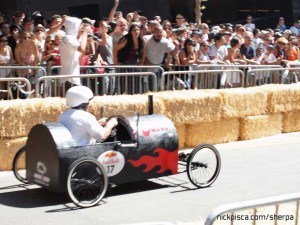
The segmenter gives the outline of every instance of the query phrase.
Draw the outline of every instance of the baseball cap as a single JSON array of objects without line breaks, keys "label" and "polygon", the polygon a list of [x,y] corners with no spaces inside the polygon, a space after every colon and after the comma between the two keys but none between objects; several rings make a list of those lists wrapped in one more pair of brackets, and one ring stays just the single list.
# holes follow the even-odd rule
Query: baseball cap
[{"label": "baseball cap", "polygon": [[85,23],[87,23],[91,25],[94,25],[95,21],[96,20],[91,20],[91,19],[87,17],[83,17],[85,18],[82,18],[82,22]]}]

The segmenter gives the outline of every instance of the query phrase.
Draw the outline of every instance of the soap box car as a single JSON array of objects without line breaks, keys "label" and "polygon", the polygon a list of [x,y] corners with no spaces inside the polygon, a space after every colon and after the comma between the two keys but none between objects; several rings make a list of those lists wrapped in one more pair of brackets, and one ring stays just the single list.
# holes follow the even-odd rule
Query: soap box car
[{"label": "soap box car", "polygon": [[[216,179],[220,171],[221,163],[219,153],[213,146],[205,144],[196,146],[190,154],[179,153],[177,132],[173,122],[163,115],[153,114],[152,115],[124,117],[118,116],[118,125],[107,142],[81,146],[74,146],[70,132],[60,123],[37,124],[31,129],[26,144],[16,153],[13,163],[13,168],[16,178],[23,182],[36,184],[55,192],[67,192],[74,203],[82,207],[89,207],[98,204],[105,195],[109,184],[121,184],[177,174],[179,164],[183,162],[190,180],[196,187],[206,187],[211,185]],[[25,154],[25,170],[21,170],[19,164]]]}]

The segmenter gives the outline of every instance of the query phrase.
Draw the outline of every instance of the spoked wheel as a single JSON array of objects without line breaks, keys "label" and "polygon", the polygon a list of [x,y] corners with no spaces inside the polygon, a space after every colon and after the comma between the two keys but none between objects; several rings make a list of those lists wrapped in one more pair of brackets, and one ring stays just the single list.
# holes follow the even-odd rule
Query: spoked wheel
[{"label": "spoked wheel", "polygon": [[29,183],[26,178],[26,148],[24,144],[18,151],[14,157],[13,162],[13,171],[16,178],[20,181],[26,184],[28,184]]},{"label": "spoked wheel", "polygon": [[208,187],[215,181],[219,174],[221,165],[221,161],[219,153],[215,147],[211,145],[207,144],[203,144],[195,147],[192,152],[191,152],[187,162],[187,172],[189,180],[196,186],[200,188]]},{"label": "spoked wheel", "polygon": [[74,162],[70,167],[70,171],[68,175],[67,183],[67,187],[68,193],[72,201],[77,205],[81,207],[90,207],[95,205],[99,203],[104,196],[107,190],[108,184],[108,178],[105,169],[96,159],[90,158],[83,158],[85,159],[80,159]]}]

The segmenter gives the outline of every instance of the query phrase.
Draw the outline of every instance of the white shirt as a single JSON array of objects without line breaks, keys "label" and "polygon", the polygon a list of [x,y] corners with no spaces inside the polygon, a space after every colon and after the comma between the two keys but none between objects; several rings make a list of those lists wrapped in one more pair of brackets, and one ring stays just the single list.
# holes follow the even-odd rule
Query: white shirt
[{"label": "white shirt", "polygon": [[158,42],[156,42],[152,37],[148,40],[147,47],[147,58],[150,63],[156,65],[162,64],[165,53],[168,53],[174,50],[175,49],[175,45],[169,40],[164,37]]},{"label": "white shirt", "polygon": [[227,47],[224,45],[220,46],[217,50],[217,48],[215,44],[212,44],[210,50],[209,55],[210,57],[214,57],[219,60],[224,61],[224,58],[228,53]]},{"label": "white shirt", "polygon": [[299,32],[298,28],[297,28],[294,26],[290,27],[289,30],[297,36],[298,36]]},{"label": "white shirt", "polygon": [[71,135],[75,142],[75,145],[78,146],[96,143],[96,141],[101,142],[102,138],[104,134],[105,130],[97,121],[95,116],[88,112],[83,110],[77,109],[69,109],[61,114],[58,120],[58,122],[62,124],[70,131]]},{"label": "white shirt", "polygon": [[248,23],[244,25],[245,29],[251,29],[252,31],[256,28],[255,24],[251,23]]}]

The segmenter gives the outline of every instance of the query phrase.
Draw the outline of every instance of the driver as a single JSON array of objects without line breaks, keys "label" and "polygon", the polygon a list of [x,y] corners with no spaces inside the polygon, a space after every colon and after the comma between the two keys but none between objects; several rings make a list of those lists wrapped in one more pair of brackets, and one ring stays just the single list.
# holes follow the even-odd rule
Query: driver
[{"label": "driver", "polygon": [[96,117],[87,111],[88,106],[90,100],[94,97],[92,91],[88,87],[84,86],[74,86],[69,89],[66,94],[66,104],[71,108],[61,114],[58,120],[58,122],[64,125],[70,132],[75,142],[75,145],[81,145],[92,144],[98,142],[102,142],[106,140],[110,135],[113,128],[117,126],[118,122],[115,118],[113,118],[106,122],[106,118],[102,118],[101,120],[97,121]]}]

